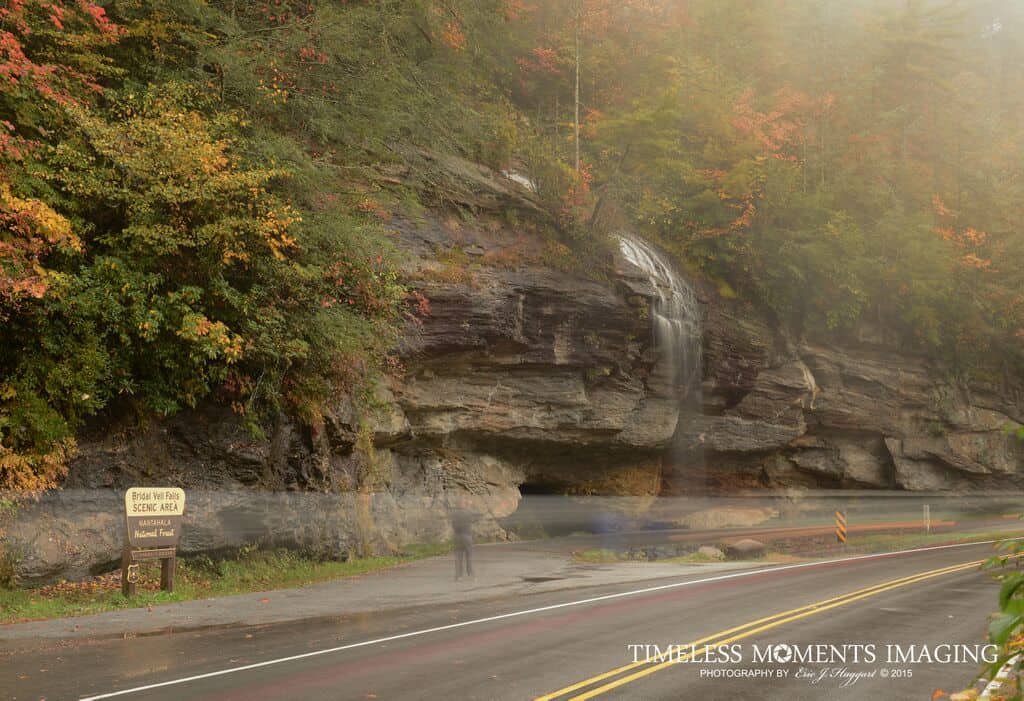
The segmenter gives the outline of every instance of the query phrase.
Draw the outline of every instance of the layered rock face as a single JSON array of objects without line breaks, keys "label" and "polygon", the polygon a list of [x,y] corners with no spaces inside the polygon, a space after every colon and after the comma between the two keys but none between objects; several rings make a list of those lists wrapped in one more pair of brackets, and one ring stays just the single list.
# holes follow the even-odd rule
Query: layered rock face
[{"label": "layered rock face", "polygon": [[[409,355],[410,375],[393,390],[420,450],[429,441],[453,450],[469,467],[481,454],[513,466],[529,486],[591,494],[630,481],[616,478],[624,473],[658,472],[649,480],[636,480],[637,493],[652,483],[662,492],[692,493],[744,487],[859,487],[925,491],[1007,487],[1023,484],[1024,444],[1012,434],[1024,419],[1024,409],[998,388],[958,384],[924,359],[878,344],[852,342],[841,346],[787,339],[750,309],[737,308],[704,289],[703,411],[688,410],[664,378],[646,310],[655,294],[642,274],[620,257],[615,278],[601,285],[530,264],[512,269],[480,267],[469,284],[425,284],[433,309]],[[459,245],[440,226],[403,234],[403,246],[415,251],[414,237],[421,236],[420,264],[429,269],[430,254],[457,245],[475,246],[481,257],[501,253],[503,242],[492,231],[484,238],[462,230]],[[698,448],[680,458],[677,447]]]},{"label": "layered rock face", "polygon": [[619,279],[597,282],[534,264],[472,265],[469,279],[453,283],[437,280],[435,258],[450,256],[452,248],[475,250],[478,258],[502,256],[512,232],[459,230],[457,243],[442,225],[402,230],[403,248],[417,253],[412,273],[432,310],[420,328],[410,330],[403,358],[408,372],[391,386],[396,406],[408,421],[408,436],[395,449],[407,458],[437,452],[468,474],[480,472],[479,462],[496,461],[510,467],[517,481],[550,491],[652,493],[657,490],[660,455],[672,440],[678,418],[679,397],[669,382],[651,340],[649,298],[636,292],[635,270],[627,269]]},{"label": "layered rock face", "polygon": [[[594,279],[552,268],[544,239],[498,217],[497,213],[538,211],[528,191],[478,168],[463,179],[462,203],[477,208],[479,217],[469,220],[435,214],[392,222],[398,246],[408,254],[407,277],[430,304],[419,324],[410,323],[400,353],[405,370],[378,387],[374,402],[358,411],[344,400],[330,410],[322,427],[301,427],[282,416],[266,439],[255,439],[228,409],[211,406],[121,432],[107,426],[83,436],[66,485],[69,491],[27,506],[7,536],[23,553],[21,568],[27,579],[80,576],[115,564],[124,541],[118,496],[125,487],[156,484],[184,486],[190,495],[185,553],[223,550],[253,541],[339,554],[367,542],[378,550],[446,535],[445,507],[455,498],[473,498],[486,534],[501,537],[500,519],[516,510],[521,492],[635,495],[711,493],[747,488],[860,487],[914,490],[961,490],[1022,485],[1023,444],[1009,433],[1024,421],[1024,410],[997,388],[957,385],[924,360],[873,344],[838,346],[787,339],[749,309],[719,300],[711,289],[697,288],[703,316],[703,409],[686,409],[654,344],[649,306],[657,294],[643,273],[620,256],[611,275]],[[353,496],[368,470],[374,477],[369,495]]]},{"label": "layered rock face", "polygon": [[1024,443],[1012,434],[1020,427],[1024,410],[1006,391],[978,384],[968,386],[952,381],[925,360],[881,345],[853,343],[840,347],[806,342],[796,345],[747,318],[742,325],[712,309],[707,335],[709,365],[706,369],[705,414],[681,421],[681,428],[707,447],[709,468],[718,478],[752,485],[885,488],[923,491],[1018,487],[1024,482]]}]

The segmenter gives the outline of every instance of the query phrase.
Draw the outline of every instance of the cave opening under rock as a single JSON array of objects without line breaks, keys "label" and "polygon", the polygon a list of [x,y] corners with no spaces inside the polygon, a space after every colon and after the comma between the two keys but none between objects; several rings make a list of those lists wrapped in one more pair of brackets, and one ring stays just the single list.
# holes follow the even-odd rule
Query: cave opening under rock
[{"label": "cave opening under rock", "polygon": [[550,483],[534,482],[525,482],[519,485],[519,489],[520,493],[523,497],[539,495],[551,495],[564,496],[566,492],[564,485],[558,485]]},{"label": "cave opening under rock", "polygon": [[502,527],[524,539],[566,536],[576,533],[593,531],[595,523],[594,516],[594,497],[568,495],[566,485],[547,481],[532,481],[519,484],[519,490],[522,497],[515,512],[500,521]]}]

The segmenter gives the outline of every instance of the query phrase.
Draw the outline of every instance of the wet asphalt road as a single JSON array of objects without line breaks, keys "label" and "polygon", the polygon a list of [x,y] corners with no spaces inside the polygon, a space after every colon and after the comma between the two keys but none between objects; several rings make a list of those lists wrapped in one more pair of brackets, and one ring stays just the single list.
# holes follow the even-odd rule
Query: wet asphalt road
[{"label": "wet asphalt road", "polygon": [[[717,643],[730,637],[722,632],[762,619],[769,621],[732,633],[742,661],[676,663],[623,683],[622,678],[654,668],[645,664],[603,678],[555,698],[572,698],[613,684],[594,699],[930,699],[934,690],[957,691],[970,683],[981,666],[975,663],[888,663],[886,645],[923,646],[982,643],[988,614],[994,609],[997,585],[976,566],[935,575],[936,570],[988,557],[992,546],[979,545],[743,574],[708,574],[445,606],[261,627],[221,629],[126,639],[88,641],[5,654],[0,659],[0,697],[16,699],[76,699],[175,680],[436,627],[652,587],[666,588],[503,618],[142,690],[113,699],[291,699],[531,699],[632,663],[630,644],[686,643],[714,635]],[[874,645],[875,663],[753,663],[754,646],[789,645],[792,651],[818,643]],[[860,598],[813,610],[800,608],[856,591]],[[864,589],[920,573],[934,573],[926,579],[895,584],[884,590]],[[750,670],[768,670],[783,677],[749,679]],[[852,672],[870,675],[844,687]]]}]

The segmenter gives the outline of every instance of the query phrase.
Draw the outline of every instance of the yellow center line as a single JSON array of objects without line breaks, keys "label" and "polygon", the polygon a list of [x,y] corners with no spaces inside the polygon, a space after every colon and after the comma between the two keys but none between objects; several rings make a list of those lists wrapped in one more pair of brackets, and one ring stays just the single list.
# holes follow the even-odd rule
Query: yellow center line
[{"label": "yellow center line", "polygon": [[[841,605],[834,602],[844,602],[854,597],[859,598],[897,586],[912,583],[920,579],[952,572],[981,564],[985,560],[978,560],[894,579],[790,610],[784,611],[737,626],[694,641],[685,646],[676,646],[692,649],[699,645],[743,630],[802,612],[813,613],[831,605]],[[649,664],[652,660],[643,660],[630,663],[584,680],[542,696],[536,697],[535,701],[550,701],[603,680]],[[590,696],[579,696],[578,699],[590,698]],[[615,688],[608,684],[607,688]]]},{"label": "yellow center line", "polygon": [[[734,636],[720,640],[715,643],[716,647],[740,640],[794,621],[894,589],[902,587],[932,578],[976,567],[986,561],[980,560],[944,569],[925,573],[914,578],[853,596],[849,596],[830,604],[822,605],[746,631]],[[689,659],[689,655],[682,655],[675,661],[662,662],[579,695],[572,697],[571,701],[585,701],[611,690],[659,671],[679,662]]]}]

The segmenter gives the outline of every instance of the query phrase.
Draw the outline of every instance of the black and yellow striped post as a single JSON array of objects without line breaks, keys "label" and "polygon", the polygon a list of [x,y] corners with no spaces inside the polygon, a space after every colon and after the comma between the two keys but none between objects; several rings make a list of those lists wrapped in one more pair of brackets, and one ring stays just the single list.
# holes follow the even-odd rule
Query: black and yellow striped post
[{"label": "black and yellow striped post", "polygon": [[836,524],[835,531],[837,541],[845,547],[847,539],[847,526],[845,514],[842,512],[837,510],[835,513]]}]

